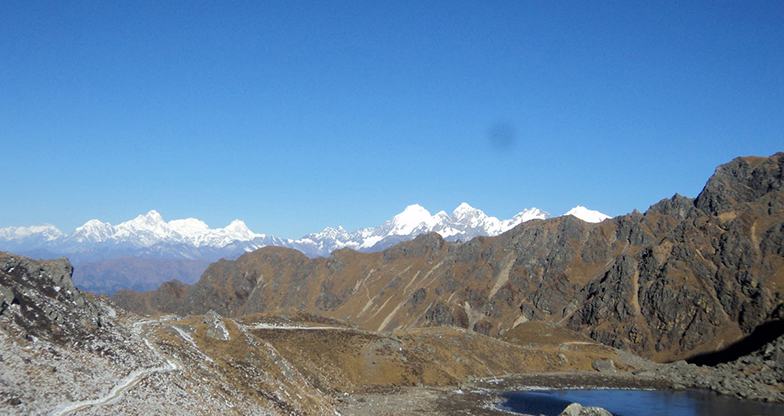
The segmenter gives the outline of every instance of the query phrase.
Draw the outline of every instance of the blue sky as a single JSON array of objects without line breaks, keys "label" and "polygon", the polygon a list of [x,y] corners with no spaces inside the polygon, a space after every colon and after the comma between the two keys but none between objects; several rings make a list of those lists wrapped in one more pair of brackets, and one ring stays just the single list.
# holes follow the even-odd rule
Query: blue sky
[{"label": "blue sky", "polygon": [[66,233],[93,217],[116,224],[155,208],[168,220],[193,216],[219,228],[239,217],[254,231],[292,238],[338,224],[349,230],[380,224],[410,204],[419,203],[431,211],[450,211],[463,201],[504,219],[533,206],[558,216],[578,204],[615,216],[641,209],[675,193],[695,197],[718,165],[741,155],[768,156],[784,148],[784,2],[552,2],[548,1],[350,2],[5,1],[0,3],[0,143],[2,150],[0,227],[53,223]]}]

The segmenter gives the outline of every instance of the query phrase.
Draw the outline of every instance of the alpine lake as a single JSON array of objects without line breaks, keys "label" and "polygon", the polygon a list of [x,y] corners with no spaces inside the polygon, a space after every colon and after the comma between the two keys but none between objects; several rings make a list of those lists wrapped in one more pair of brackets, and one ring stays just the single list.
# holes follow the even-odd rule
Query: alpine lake
[{"label": "alpine lake", "polygon": [[708,391],[689,389],[678,391],[654,390],[594,389],[570,389],[566,390],[537,390],[510,392],[501,395],[506,400],[499,405],[505,410],[525,415],[537,415],[558,416],[569,404],[577,402],[586,407],[600,407],[606,409],[615,416],[744,416],[749,415],[784,416],[784,405],[720,396]]}]

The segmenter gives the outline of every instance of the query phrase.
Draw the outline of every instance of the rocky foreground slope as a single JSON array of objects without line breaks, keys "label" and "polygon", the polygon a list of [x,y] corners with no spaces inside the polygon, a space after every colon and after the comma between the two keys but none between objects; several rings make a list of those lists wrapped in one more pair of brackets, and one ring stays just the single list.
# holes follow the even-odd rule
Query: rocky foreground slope
[{"label": "rocky foreground slope", "polygon": [[211,265],[194,286],[172,283],[145,294],[120,291],[112,299],[124,308],[144,313],[202,314],[211,308],[227,318],[286,308],[350,321],[365,329],[377,331],[449,325],[492,336],[502,335],[524,322],[534,321],[562,325],[590,336],[594,340],[660,361],[678,360],[721,349],[749,335],[763,323],[784,319],[784,181],[784,152],[768,157],[743,157],[719,167],[695,200],[677,195],[653,205],[644,215],[638,211],[593,225],[569,216],[526,222],[497,237],[477,238],[465,243],[449,243],[436,234],[428,234],[378,253],[360,253],[345,249],[333,253],[329,258],[311,259],[293,250],[268,246],[232,261],[221,260]]},{"label": "rocky foreground slope", "polygon": [[[449,386],[453,389],[469,379],[530,372],[591,371],[595,360],[614,360],[620,369],[636,369],[635,361],[563,328],[534,328],[539,336],[505,341],[457,328],[432,328],[380,333],[362,330],[340,321],[292,311],[227,319],[210,310],[203,316],[165,316],[148,319],[115,307],[109,300],[80,292],[71,283],[72,266],[65,260],[40,261],[0,252],[0,414],[49,415],[82,414],[204,414],[322,415],[348,413],[351,403],[369,404],[356,392],[385,391],[413,386]],[[433,390],[442,396],[452,390]]]}]

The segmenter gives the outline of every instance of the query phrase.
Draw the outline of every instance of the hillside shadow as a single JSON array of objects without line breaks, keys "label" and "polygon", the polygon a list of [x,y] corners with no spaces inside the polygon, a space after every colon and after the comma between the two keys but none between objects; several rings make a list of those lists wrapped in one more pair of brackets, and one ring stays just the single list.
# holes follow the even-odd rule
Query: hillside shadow
[{"label": "hillside shadow", "polygon": [[686,362],[701,365],[714,366],[719,364],[733,361],[741,357],[752,353],[758,350],[768,343],[774,340],[784,334],[784,321],[780,320],[765,323],[757,327],[751,334],[721,350],[707,353],[698,354],[686,359]]}]

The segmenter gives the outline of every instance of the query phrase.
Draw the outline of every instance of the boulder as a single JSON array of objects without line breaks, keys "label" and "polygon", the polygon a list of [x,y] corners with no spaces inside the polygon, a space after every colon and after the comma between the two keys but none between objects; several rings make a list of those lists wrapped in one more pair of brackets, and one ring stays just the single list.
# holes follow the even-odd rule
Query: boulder
[{"label": "boulder", "polygon": [[613,416],[610,412],[605,409],[597,407],[584,407],[577,403],[572,403],[558,416]]},{"label": "boulder", "polygon": [[613,360],[600,358],[593,361],[592,366],[596,371],[603,373],[615,373],[616,369]]},{"label": "boulder", "polygon": [[214,310],[210,309],[204,316],[203,320],[207,327],[206,332],[206,336],[214,339],[223,340],[229,340],[230,336],[226,328],[220,315],[215,312]]}]

